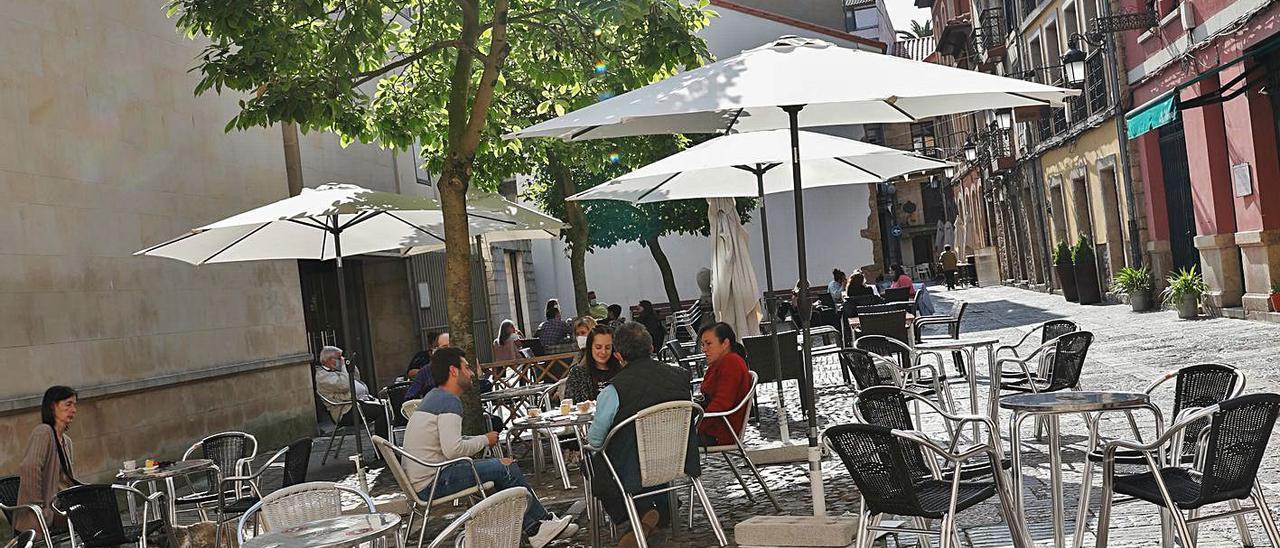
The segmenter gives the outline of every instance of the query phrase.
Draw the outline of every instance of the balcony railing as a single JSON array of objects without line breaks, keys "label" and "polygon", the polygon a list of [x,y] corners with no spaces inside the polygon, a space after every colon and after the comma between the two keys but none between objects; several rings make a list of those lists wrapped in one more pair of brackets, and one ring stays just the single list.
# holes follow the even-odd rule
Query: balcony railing
[{"label": "balcony railing", "polygon": [[1003,8],[996,7],[982,10],[979,15],[977,28],[974,35],[975,43],[981,51],[988,52],[1004,46],[1007,32],[1003,19]]},{"label": "balcony railing", "polygon": [[1110,106],[1110,99],[1107,92],[1107,77],[1102,49],[1096,49],[1086,59],[1086,74],[1084,96],[1087,100],[1089,113],[1094,114],[1100,112]]}]

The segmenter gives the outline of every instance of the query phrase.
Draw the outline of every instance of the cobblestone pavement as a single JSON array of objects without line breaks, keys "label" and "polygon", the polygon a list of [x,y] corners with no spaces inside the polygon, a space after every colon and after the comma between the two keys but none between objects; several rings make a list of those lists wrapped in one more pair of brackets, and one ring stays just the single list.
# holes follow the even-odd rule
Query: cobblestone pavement
[{"label": "cobblestone pavement", "polygon": [[[1081,381],[1085,389],[1142,391],[1161,371],[1205,361],[1238,365],[1248,376],[1248,392],[1280,391],[1280,326],[1229,319],[1178,320],[1173,312],[1131,313],[1126,305],[1086,306],[1067,303],[1060,297],[1013,288],[998,287],[935,292],[941,314],[957,299],[968,302],[962,333],[997,337],[1010,345],[1034,325],[1053,318],[1069,318],[1096,335]],[[1028,426],[1023,435],[1025,516],[1038,546],[1052,546],[1046,445],[1033,439]],[[774,513],[766,500],[749,501],[721,461],[704,461],[704,480],[721,523],[733,543],[733,525],[752,516]],[[1159,545],[1158,515],[1152,506],[1136,503],[1117,506],[1113,513],[1110,545],[1128,547]],[[1068,515],[1066,534],[1070,537],[1081,483],[1083,447],[1088,440],[1082,419],[1075,417],[1062,418],[1065,507]],[[819,428],[852,421],[851,389],[845,386],[834,361],[817,365]],[[764,466],[761,472],[788,514],[811,514],[807,469],[804,464]],[[1009,546],[1009,537],[995,502],[989,502],[964,512],[958,521],[967,547]],[[837,459],[827,458],[822,465],[829,514],[856,513],[858,493]],[[581,478],[572,480],[576,489],[564,490],[554,472],[544,473],[534,487],[552,512],[564,513],[582,497]],[[774,390],[770,387],[761,388],[761,424],[748,427],[747,442],[752,448],[778,444]],[[700,511],[693,530],[683,527],[662,534],[656,546],[701,547],[717,544]],[[1259,474],[1273,511],[1280,514],[1280,441],[1272,441]],[[1199,529],[1200,546],[1241,546],[1232,519],[1204,523]],[[381,501],[399,496],[397,486],[385,469],[373,468],[369,475],[374,495]],[[793,382],[785,393],[792,436],[802,435],[805,428]],[[354,482],[345,460],[312,470],[314,477]],[[428,540],[447,523],[446,517],[459,514],[463,508],[454,508],[433,517],[428,527]],[[1102,432],[1117,435],[1127,432],[1127,424],[1119,415],[1103,421]],[[1260,523],[1253,517],[1248,519],[1256,546],[1268,545]],[[585,516],[579,518],[584,530],[574,539],[557,544],[561,546],[587,546],[588,540]],[[954,385],[959,408],[968,409],[968,392],[963,385]],[[1096,516],[1091,510],[1085,544],[1092,547]],[[985,402],[985,365],[980,367],[980,399]],[[1092,509],[1097,509],[1100,481],[1095,473]],[[1152,418],[1138,416],[1143,431],[1152,432]],[[939,425],[926,422],[924,431],[943,434]],[[902,536],[902,545],[913,545],[916,539]],[[521,467],[531,471],[531,463],[525,458]],[[1007,413],[999,426],[1007,431]],[[317,441],[316,458],[324,446]],[[1170,408],[1170,401],[1161,401],[1162,408]]]}]

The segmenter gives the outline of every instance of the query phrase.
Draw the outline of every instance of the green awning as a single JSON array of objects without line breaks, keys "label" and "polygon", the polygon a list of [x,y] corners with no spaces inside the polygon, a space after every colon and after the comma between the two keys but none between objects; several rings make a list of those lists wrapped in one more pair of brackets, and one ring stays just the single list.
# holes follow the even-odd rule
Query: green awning
[{"label": "green awning", "polygon": [[1126,115],[1126,125],[1129,139],[1133,139],[1145,133],[1175,121],[1178,117],[1177,100],[1178,96],[1176,88],[1170,92],[1135,109]]}]

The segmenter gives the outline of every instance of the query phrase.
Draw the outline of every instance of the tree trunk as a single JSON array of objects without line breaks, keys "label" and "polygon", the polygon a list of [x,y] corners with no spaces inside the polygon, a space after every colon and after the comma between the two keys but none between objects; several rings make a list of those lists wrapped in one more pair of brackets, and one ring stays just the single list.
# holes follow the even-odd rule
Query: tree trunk
[{"label": "tree trunk", "polygon": [[[565,232],[570,252],[571,273],[574,289],[575,316],[584,316],[588,314],[589,302],[587,297],[588,289],[585,267],[585,258],[589,244],[588,222],[582,207],[578,202],[564,201],[565,220],[570,226]],[[576,184],[569,172],[564,166],[556,152],[553,150],[548,153],[548,170],[559,191],[560,198],[563,200],[576,193]]]},{"label": "tree trunk", "polygon": [[304,185],[300,155],[299,142],[299,136],[296,124],[292,122],[285,122],[281,124],[282,131],[287,183],[290,197],[300,195]]},{"label": "tree trunk", "polygon": [[[448,296],[447,314],[451,344],[462,349],[474,365],[480,364],[475,351],[475,343],[472,331],[473,322],[471,272],[470,234],[466,210],[466,192],[469,182],[469,165],[454,160],[447,162],[437,188],[441,204],[446,238],[445,247],[445,291]],[[464,432],[473,435],[484,433],[489,429],[482,422],[483,414],[477,391],[473,389],[463,394],[461,398],[464,406]]]},{"label": "tree trunk", "polygon": [[670,307],[673,312],[679,310],[680,302],[680,298],[670,263],[660,245],[657,235],[647,235],[644,242],[654,259],[660,271]]}]

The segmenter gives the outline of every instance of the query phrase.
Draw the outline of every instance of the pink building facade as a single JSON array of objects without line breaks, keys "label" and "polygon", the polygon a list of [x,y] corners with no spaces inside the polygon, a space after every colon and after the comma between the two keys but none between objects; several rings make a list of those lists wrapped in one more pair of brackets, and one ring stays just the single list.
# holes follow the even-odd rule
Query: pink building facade
[{"label": "pink building facade", "polygon": [[[1246,317],[1270,311],[1269,293],[1280,281],[1280,151],[1277,140],[1277,116],[1280,105],[1280,5],[1266,0],[1207,0],[1185,1],[1155,0],[1160,25],[1147,31],[1124,33],[1123,44],[1134,108],[1127,114],[1131,144],[1138,150],[1145,188],[1143,195],[1149,226],[1148,248],[1156,274],[1162,276],[1174,268],[1198,266],[1210,288],[1207,303],[1217,308],[1241,310]],[[1120,10],[1132,12],[1150,5],[1119,5]]]}]

